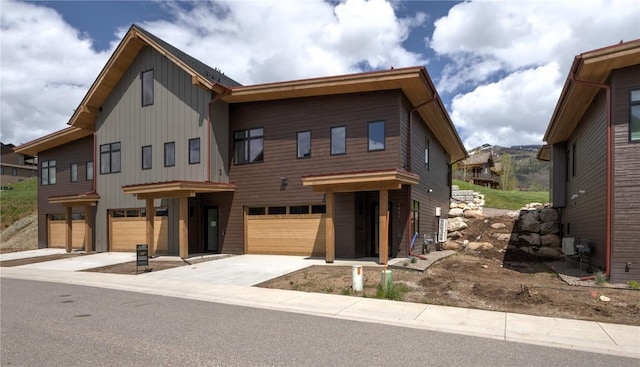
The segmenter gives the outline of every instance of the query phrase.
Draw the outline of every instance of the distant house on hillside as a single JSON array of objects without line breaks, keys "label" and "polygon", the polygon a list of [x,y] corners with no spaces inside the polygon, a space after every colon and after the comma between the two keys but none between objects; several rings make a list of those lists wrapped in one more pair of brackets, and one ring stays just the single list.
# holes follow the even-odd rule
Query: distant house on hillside
[{"label": "distant house on hillside", "polygon": [[[551,198],[553,207],[560,208],[563,238],[573,238],[575,243],[588,244],[590,252],[589,262],[592,268],[602,268],[614,283],[640,280],[640,232],[638,228],[638,217],[640,212],[640,112],[640,39],[586,52],[576,56],[543,139],[548,143],[538,152],[538,158],[551,162]],[[573,241],[565,240],[565,244]]]},{"label": "distant house on hillside", "polygon": [[501,167],[500,163],[495,163],[491,152],[487,151],[473,154],[458,163],[458,170],[456,177],[462,180],[478,185],[494,188],[498,188],[500,184],[500,177]]},{"label": "distant house on hillside", "polygon": [[0,143],[0,183],[3,185],[18,182],[31,177],[37,176],[37,163],[35,158],[31,156],[15,153],[13,144],[8,144]]}]

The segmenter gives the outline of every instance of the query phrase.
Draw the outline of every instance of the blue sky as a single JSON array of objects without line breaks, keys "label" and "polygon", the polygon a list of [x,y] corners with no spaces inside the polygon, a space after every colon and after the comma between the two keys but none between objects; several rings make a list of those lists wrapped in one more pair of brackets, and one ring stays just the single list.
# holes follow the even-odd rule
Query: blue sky
[{"label": "blue sky", "polygon": [[394,67],[425,65],[468,149],[486,143],[502,145],[541,144],[541,140],[574,56],[579,53],[640,37],[640,4],[635,0],[608,0],[432,1],[347,0],[326,2],[321,0],[229,1],[18,1],[0,0],[1,51],[0,90],[2,100],[0,139],[5,143],[21,144],[65,127],[72,113],[131,24],[136,23],[177,47],[244,84],[252,84],[342,74]]}]

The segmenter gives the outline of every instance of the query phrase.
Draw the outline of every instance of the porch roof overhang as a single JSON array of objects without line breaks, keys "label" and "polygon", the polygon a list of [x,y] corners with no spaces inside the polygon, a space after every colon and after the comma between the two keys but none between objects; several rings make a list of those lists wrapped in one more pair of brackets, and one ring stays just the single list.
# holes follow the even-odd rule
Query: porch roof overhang
[{"label": "porch roof overhang", "polygon": [[14,148],[14,152],[21,154],[35,156],[39,153],[64,144],[86,137],[94,133],[92,130],[84,129],[76,127],[69,127],[61,130],[57,131]]},{"label": "porch roof overhang", "polygon": [[314,192],[354,192],[361,191],[394,190],[401,189],[402,185],[413,185],[418,183],[419,179],[418,175],[401,170],[395,169],[389,170],[361,172],[352,172],[307,176],[302,177],[303,186],[310,186]]},{"label": "porch roof overhang", "polygon": [[125,194],[131,194],[136,195],[138,199],[163,199],[170,198],[193,197],[199,193],[231,192],[235,191],[235,184],[229,183],[203,182],[187,181],[172,181],[168,182],[163,182],[122,186],[122,189]]},{"label": "porch roof overhang", "polygon": [[56,196],[52,196],[48,198],[49,204],[60,204],[67,207],[76,206],[96,206],[98,201],[99,201],[100,197],[97,193],[89,193],[85,194],[66,195]]},{"label": "porch roof overhang", "polygon": [[[640,64],[640,39],[639,39],[583,53],[575,57],[569,73],[543,139],[548,144],[555,144],[568,140],[577,126],[581,118],[586,112],[593,100],[601,90],[593,85],[607,83],[612,70]],[[591,83],[592,85],[586,85],[577,81]]]}]

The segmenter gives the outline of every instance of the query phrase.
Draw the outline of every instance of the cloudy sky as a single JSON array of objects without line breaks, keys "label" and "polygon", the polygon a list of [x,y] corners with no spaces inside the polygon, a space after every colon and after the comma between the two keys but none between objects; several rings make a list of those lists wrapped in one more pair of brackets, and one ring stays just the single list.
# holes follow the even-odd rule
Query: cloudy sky
[{"label": "cloudy sky", "polygon": [[0,0],[0,86],[1,100],[0,141],[18,145],[63,128],[130,25],[135,23],[245,85],[425,64],[467,149],[486,143],[501,145],[542,144],[541,140],[574,57],[579,53],[640,37],[640,2],[633,0],[444,1],[320,0],[230,1],[39,1],[25,2]]}]

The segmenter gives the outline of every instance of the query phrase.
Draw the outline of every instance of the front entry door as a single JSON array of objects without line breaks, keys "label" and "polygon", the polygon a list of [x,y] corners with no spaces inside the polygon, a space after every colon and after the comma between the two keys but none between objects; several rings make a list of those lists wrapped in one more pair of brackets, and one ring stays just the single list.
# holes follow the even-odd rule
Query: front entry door
[{"label": "front entry door", "polygon": [[218,232],[219,212],[218,207],[207,207],[205,216],[206,220],[205,225],[206,231],[205,235],[206,239],[206,252],[219,252],[218,236]]}]

